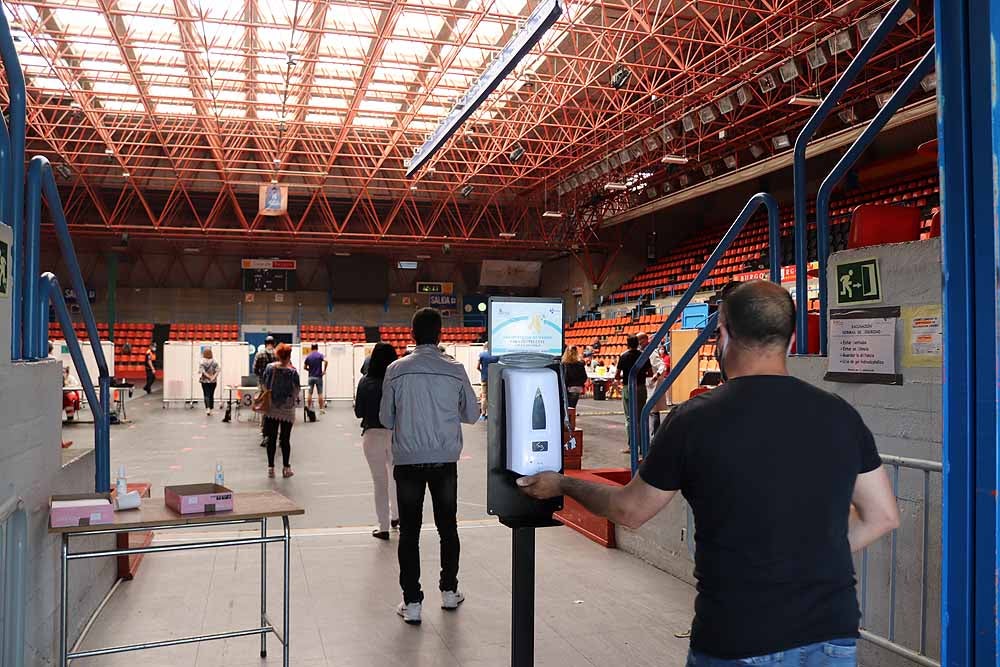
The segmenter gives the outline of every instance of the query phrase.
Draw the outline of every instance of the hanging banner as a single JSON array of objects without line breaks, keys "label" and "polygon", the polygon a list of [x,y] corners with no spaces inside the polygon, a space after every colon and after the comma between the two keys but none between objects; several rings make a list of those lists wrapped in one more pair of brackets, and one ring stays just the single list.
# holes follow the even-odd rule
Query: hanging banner
[{"label": "hanging banner", "polygon": [[[770,269],[763,269],[742,273],[737,275],[734,280],[741,282],[746,282],[756,280],[770,280]],[[795,265],[782,266],[781,275],[781,282],[786,283],[795,281],[796,275],[796,269]],[[807,268],[810,271],[818,269],[818,262],[810,262]]]},{"label": "hanging banner", "polygon": [[941,305],[908,306],[903,308],[902,314],[904,326],[904,338],[903,363],[904,367],[941,367],[942,361],[943,338]]},{"label": "hanging banner", "polygon": [[829,356],[828,371],[825,376],[826,381],[902,385],[902,376],[896,373],[895,351],[896,323],[901,310],[897,307],[866,309],[843,309],[830,311]]},{"label": "hanging banner", "polygon": [[259,195],[259,207],[258,214],[266,216],[276,216],[285,214],[287,210],[288,192],[288,186],[275,183],[260,186]]}]

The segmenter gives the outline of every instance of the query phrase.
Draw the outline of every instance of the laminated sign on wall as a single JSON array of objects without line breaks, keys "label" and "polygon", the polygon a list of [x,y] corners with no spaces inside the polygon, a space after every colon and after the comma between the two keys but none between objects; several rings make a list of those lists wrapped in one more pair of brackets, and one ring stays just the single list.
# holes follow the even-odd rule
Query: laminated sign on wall
[{"label": "laminated sign on wall", "polygon": [[940,367],[942,363],[942,319],[941,304],[912,306],[903,308],[903,318],[905,331],[904,336],[903,365],[907,367]]},{"label": "laminated sign on wall", "polygon": [[902,376],[896,373],[895,353],[896,325],[900,312],[898,307],[830,310],[829,353],[829,367],[825,377],[826,381],[902,385]]}]

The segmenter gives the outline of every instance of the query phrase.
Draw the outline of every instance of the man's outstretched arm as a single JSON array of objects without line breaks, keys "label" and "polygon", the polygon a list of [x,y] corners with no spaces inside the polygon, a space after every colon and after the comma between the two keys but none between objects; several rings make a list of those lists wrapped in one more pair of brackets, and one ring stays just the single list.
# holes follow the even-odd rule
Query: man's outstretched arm
[{"label": "man's outstretched arm", "polygon": [[637,475],[625,487],[599,484],[565,476],[552,472],[545,472],[537,475],[519,478],[516,482],[527,495],[540,499],[545,499],[565,494],[583,505],[588,511],[630,528],[638,528],[655,515],[672,500],[677,491],[663,491],[646,483]]}]

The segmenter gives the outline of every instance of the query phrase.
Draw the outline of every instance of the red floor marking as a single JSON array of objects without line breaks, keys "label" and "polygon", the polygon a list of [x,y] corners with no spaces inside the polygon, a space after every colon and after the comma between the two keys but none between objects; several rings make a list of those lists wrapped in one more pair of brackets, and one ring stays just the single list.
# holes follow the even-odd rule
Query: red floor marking
[{"label": "red floor marking", "polygon": [[181,452],[189,452],[193,451],[193,448],[189,447],[182,448]]}]

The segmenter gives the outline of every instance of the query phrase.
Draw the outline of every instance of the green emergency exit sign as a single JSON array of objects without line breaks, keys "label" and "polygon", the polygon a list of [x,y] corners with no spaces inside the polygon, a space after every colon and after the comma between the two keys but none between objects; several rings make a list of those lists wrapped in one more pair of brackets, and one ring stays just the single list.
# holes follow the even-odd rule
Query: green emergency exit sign
[{"label": "green emergency exit sign", "polygon": [[836,304],[843,305],[877,303],[882,301],[880,274],[877,259],[873,258],[852,262],[844,263],[836,265]]}]

